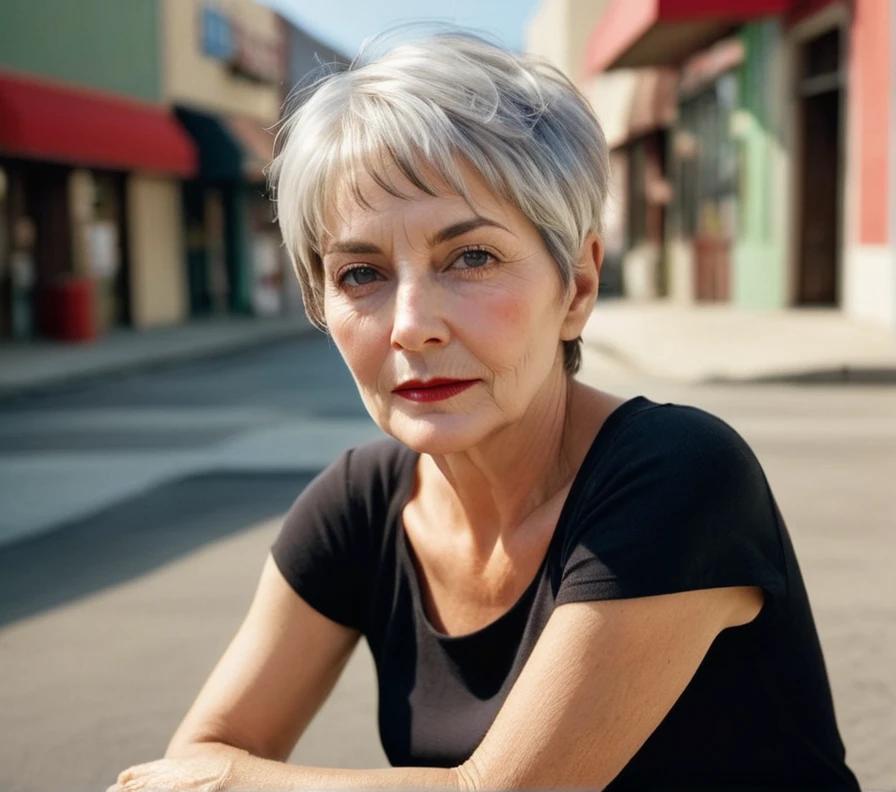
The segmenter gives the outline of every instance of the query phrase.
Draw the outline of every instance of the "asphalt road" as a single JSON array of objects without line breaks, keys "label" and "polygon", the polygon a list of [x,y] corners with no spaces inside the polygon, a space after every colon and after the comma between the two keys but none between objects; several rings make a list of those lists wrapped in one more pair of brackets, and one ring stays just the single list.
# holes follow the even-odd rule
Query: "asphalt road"
[{"label": "asphalt road", "polygon": [[[375,435],[332,348],[320,337],[312,337],[250,353],[97,384],[0,407],[0,465],[14,470],[16,478],[0,478],[4,504],[31,498],[17,519],[43,520],[40,535],[0,547],[0,788],[10,792],[102,789],[127,765],[156,758],[244,614],[280,516],[313,472],[345,446]],[[583,378],[616,393],[699,405],[725,418],[747,438],[762,462],[791,532],[813,603],[849,760],[867,789],[896,789],[896,611],[893,471],[896,467],[896,388],[880,386],[792,386],[684,387],[648,381],[588,352]],[[361,646],[333,694],[295,750],[294,762],[374,768],[386,764],[375,731],[375,693],[370,655]],[[118,489],[103,489],[103,482],[115,479]]]}]

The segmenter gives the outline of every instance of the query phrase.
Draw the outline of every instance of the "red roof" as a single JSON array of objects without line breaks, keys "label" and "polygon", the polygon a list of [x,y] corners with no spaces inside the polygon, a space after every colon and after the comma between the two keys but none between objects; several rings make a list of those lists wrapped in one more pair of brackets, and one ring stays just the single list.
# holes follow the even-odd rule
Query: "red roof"
[{"label": "red roof", "polygon": [[585,72],[591,74],[618,67],[665,66],[676,65],[695,52],[707,46],[736,26],[752,19],[785,13],[790,10],[794,0],[610,0],[591,34],[586,55]]},{"label": "red roof", "polygon": [[165,107],[89,89],[71,87],[23,75],[0,71],[0,153],[17,157],[120,170],[139,170],[168,173],[183,177],[193,176],[197,168],[197,155],[193,143]]}]

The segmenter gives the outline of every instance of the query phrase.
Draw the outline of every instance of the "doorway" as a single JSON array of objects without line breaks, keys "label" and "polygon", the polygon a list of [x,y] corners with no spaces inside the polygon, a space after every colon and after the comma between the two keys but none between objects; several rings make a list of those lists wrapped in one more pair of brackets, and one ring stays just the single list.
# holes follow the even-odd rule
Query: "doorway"
[{"label": "doorway", "polygon": [[843,82],[841,71],[841,28],[835,28],[804,42],[799,51],[798,70],[798,106],[800,134],[798,240],[798,257],[795,302],[800,305],[837,305],[839,300],[839,277],[841,246],[841,173]]}]

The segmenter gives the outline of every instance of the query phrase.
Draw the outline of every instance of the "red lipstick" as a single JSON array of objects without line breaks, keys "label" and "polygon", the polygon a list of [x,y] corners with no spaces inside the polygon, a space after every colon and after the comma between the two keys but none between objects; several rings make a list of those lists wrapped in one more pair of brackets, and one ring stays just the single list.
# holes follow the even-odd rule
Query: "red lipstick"
[{"label": "red lipstick", "polygon": [[447,399],[460,393],[475,384],[479,380],[461,380],[442,378],[435,378],[427,381],[409,380],[394,388],[393,393],[411,401],[420,402],[432,402]]}]

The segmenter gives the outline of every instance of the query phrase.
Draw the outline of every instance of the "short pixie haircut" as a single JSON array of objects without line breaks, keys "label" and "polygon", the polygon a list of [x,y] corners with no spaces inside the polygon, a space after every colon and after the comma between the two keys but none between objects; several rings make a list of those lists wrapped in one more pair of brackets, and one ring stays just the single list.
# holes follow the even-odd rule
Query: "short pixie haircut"
[{"label": "short pixie haircut", "polygon": [[[447,185],[457,194],[469,197],[456,165],[459,157],[467,161],[496,195],[516,206],[534,224],[556,264],[564,289],[571,283],[578,255],[589,232],[601,233],[609,164],[604,134],[587,101],[560,71],[533,57],[515,55],[473,33],[450,29],[397,45],[374,57],[370,45],[347,67],[327,74],[293,96],[299,107],[286,113],[277,141],[277,152],[268,173],[284,242],[298,277],[307,314],[314,325],[325,330],[321,252],[326,236],[325,218],[346,186],[360,204],[369,207],[359,187],[358,174],[365,173],[392,195],[404,197],[389,176],[395,169],[419,190],[434,196]],[[581,338],[563,342],[565,371],[574,375],[581,362]]]}]

